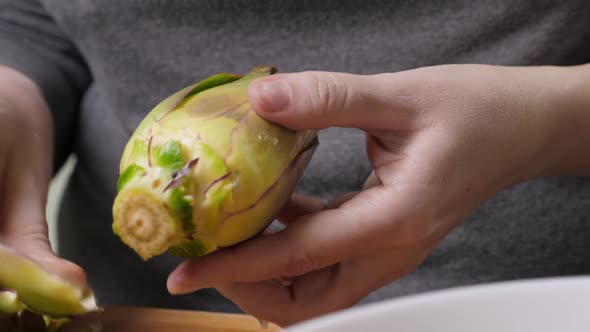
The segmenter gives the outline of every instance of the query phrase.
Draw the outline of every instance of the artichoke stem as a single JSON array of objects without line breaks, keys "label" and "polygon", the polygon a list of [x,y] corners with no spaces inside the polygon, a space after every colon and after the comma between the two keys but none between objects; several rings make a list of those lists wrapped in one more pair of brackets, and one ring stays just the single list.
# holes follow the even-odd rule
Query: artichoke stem
[{"label": "artichoke stem", "polygon": [[142,259],[147,260],[154,256],[162,254],[172,245],[178,242],[178,239],[184,234],[177,234],[182,230],[173,218],[168,208],[164,202],[148,192],[137,188],[130,188],[119,194],[114,209],[115,219],[114,228],[115,232],[121,237],[122,241],[135,251]]}]

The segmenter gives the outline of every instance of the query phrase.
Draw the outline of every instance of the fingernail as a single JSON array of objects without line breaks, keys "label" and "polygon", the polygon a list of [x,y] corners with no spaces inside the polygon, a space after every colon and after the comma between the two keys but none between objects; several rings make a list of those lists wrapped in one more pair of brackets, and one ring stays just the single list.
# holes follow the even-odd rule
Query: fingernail
[{"label": "fingernail", "polygon": [[167,281],[167,288],[170,294],[175,295],[181,295],[195,291],[199,289],[199,288],[192,285],[189,287],[186,285],[185,280],[182,275],[183,274],[178,273],[174,273],[170,275]]},{"label": "fingernail", "polygon": [[285,110],[289,106],[291,99],[291,90],[289,85],[285,79],[268,79],[259,83],[258,92],[258,96],[261,100],[262,111],[267,112],[279,112]]},{"label": "fingernail", "polygon": [[174,274],[170,276],[169,276],[167,280],[167,288],[169,293],[173,295],[178,295],[181,293],[179,288],[179,284],[177,280],[178,279]]}]

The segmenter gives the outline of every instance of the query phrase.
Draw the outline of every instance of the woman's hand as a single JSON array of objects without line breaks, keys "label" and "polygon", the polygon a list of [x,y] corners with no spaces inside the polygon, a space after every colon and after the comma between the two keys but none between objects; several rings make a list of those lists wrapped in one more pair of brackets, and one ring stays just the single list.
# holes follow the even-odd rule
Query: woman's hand
[{"label": "woman's hand", "polygon": [[[47,191],[52,172],[52,145],[51,120],[48,108],[35,84],[22,74],[12,69],[0,66],[0,243],[11,247],[20,253],[34,260],[46,269],[80,285],[86,285],[86,276],[81,268],[55,256],[49,243],[47,224],[45,216]],[[0,263],[0,269],[4,267]]]},{"label": "woman's hand", "polygon": [[[169,276],[168,287],[172,293],[181,294],[207,287],[216,287],[245,311],[260,318],[286,325],[350,306],[371,292],[414,270],[445,235],[494,194],[510,186],[539,176],[590,173],[590,154],[574,157],[581,141],[589,145],[589,109],[573,100],[585,100],[579,73],[588,78],[588,67],[568,68],[544,67],[516,68],[479,65],[446,65],[389,74],[366,76],[336,73],[316,72],[277,75],[252,82],[249,101],[261,116],[294,129],[337,127],[354,127],[366,131],[367,155],[374,169],[361,193],[349,193],[326,204],[312,198],[296,196],[279,217],[288,227],[283,231],[253,239],[235,247],[183,263]],[[291,282],[288,287],[276,280],[287,277]],[[339,172],[336,163],[332,171]]]}]

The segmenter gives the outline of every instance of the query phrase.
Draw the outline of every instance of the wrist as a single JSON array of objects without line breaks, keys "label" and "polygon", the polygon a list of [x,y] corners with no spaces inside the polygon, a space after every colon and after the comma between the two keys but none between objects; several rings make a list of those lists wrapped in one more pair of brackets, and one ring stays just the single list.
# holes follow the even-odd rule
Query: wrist
[{"label": "wrist", "polygon": [[49,111],[41,91],[36,83],[24,74],[12,68],[6,66],[0,65],[0,103],[4,112],[18,112],[20,116],[24,116],[33,119],[44,120],[48,119],[47,115],[43,115],[39,118],[39,114],[48,113]]},{"label": "wrist", "polygon": [[548,125],[552,130],[546,137],[546,159],[545,168],[540,176],[590,176],[590,64],[570,67],[555,67],[548,69],[553,73],[548,73],[545,80],[551,91],[544,100],[547,107],[547,116]]}]

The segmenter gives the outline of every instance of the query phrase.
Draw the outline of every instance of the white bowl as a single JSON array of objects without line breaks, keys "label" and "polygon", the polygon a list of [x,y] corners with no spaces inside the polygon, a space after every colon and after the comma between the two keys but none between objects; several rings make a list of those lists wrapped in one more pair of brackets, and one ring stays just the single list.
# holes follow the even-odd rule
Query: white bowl
[{"label": "white bowl", "polygon": [[375,332],[389,331],[412,332],[552,332],[590,332],[590,277],[563,277],[496,283],[457,288],[417,295],[356,307],[295,325],[285,331],[289,332]]}]

